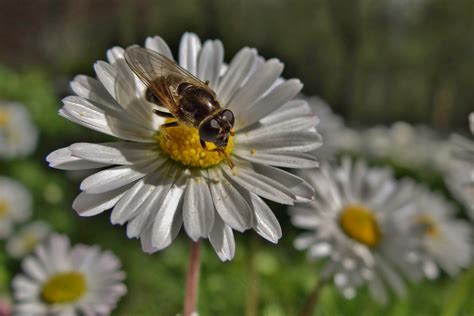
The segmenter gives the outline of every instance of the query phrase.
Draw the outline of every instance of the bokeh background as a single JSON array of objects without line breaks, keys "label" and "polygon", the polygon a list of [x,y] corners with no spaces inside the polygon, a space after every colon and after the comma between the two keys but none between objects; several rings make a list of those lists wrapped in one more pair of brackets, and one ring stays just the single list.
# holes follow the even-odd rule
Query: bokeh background
[{"label": "bokeh background", "polygon": [[[474,2],[470,0],[305,0],[294,1],[272,0],[251,1],[186,0],[122,0],[104,1],[84,0],[32,0],[26,1],[0,0],[0,100],[20,101],[26,105],[40,131],[39,146],[31,157],[0,162],[0,173],[21,181],[34,194],[34,217],[48,221],[55,231],[66,233],[73,241],[100,245],[115,252],[123,261],[129,292],[113,315],[174,315],[181,310],[187,255],[188,239],[183,234],[166,250],[153,255],[142,254],[138,240],[127,240],[123,227],[109,225],[108,213],[91,218],[81,218],[70,208],[83,175],[48,169],[44,159],[50,151],[78,141],[99,142],[109,138],[64,120],[57,115],[61,98],[70,94],[68,83],[77,74],[93,75],[93,62],[105,58],[105,51],[114,45],[125,46],[137,43],[142,44],[147,36],[159,35],[165,39],[176,55],[181,34],[187,31],[196,32],[202,39],[219,38],[224,44],[226,62],[243,46],[256,47],[265,58],[277,57],[285,63],[284,76],[300,78],[305,85],[303,91],[307,95],[319,95],[331,105],[333,111],[343,116],[348,127],[362,128],[399,121],[427,125],[442,136],[454,132],[468,134],[467,114],[474,109]],[[205,241],[199,302],[200,315],[295,315],[303,304],[317,277],[319,264],[306,262],[305,255],[293,249],[292,242],[298,231],[292,227],[284,210],[275,206],[285,235],[277,246],[265,242],[253,233],[237,234],[237,255],[231,263],[221,263]],[[454,279],[443,277],[436,281],[412,285],[406,298],[393,297],[386,306],[374,303],[364,289],[355,298],[349,302],[331,287],[324,289],[318,309],[320,315],[474,315],[474,271],[472,267]],[[400,166],[391,159],[398,175],[428,180],[431,187],[445,191],[440,175],[430,170]],[[2,256],[1,288],[8,293],[10,277],[19,270],[19,263]]]}]

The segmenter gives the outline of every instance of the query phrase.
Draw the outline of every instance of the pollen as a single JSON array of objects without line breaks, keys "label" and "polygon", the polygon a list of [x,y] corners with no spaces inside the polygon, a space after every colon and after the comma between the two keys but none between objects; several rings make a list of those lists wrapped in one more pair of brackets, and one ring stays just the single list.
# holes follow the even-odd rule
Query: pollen
[{"label": "pollen", "polygon": [[0,219],[6,217],[8,215],[9,211],[8,205],[6,201],[1,199],[0,200]]},{"label": "pollen", "polygon": [[202,168],[208,168],[217,165],[228,158],[232,152],[233,148],[233,136],[229,136],[229,141],[226,148],[221,151],[217,151],[214,143],[206,142],[206,148],[202,148],[200,141],[198,130],[196,128],[182,125],[174,127],[162,128],[156,137],[159,144],[162,150],[169,155],[170,158],[182,164],[187,167]]},{"label": "pollen", "polygon": [[3,126],[4,126],[8,123],[9,119],[9,114],[7,110],[4,110],[0,109],[0,127]]},{"label": "pollen", "polygon": [[372,210],[364,206],[355,204],[351,204],[344,207],[341,212],[339,219],[339,223],[341,228],[346,235],[351,238],[369,247],[375,247],[379,242],[381,238],[381,232],[377,221]]},{"label": "pollen", "polygon": [[437,237],[440,235],[440,231],[438,226],[433,219],[429,216],[424,214],[425,215],[420,215],[416,220],[416,221],[422,228],[425,235],[431,237]]},{"label": "pollen", "polygon": [[59,273],[50,277],[50,279],[45,282],[41,290],[41,298],[46,302],[50,304],[55,304],[71,302],[77,301],[80,298],[86,293],[87,287],[87,283],[85,277],[79,272],[72,271],[68,272]]}]

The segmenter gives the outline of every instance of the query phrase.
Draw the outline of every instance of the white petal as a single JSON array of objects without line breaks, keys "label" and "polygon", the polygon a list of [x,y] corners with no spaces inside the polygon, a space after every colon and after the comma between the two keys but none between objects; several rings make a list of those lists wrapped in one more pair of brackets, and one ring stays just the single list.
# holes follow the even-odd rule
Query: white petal
[{"label": "white petal", "polygon": [[182,37],[180,44],[179,53],[179,65],[190,72],[191,74],[196,75],[197,73],[197,61],[198,55],[201,49],[201,43],[198,36],[193,33],[185,33]]},{"label": "white petal", "polygon": [[111,220],[112,224],[123,224],[128,221],[135,216],[138,209],[147,199],[151,193],[155,190],[156,186],[155,181],[153,181],[153,177],[147,176],[136,182],[133,187],[129,189],[126,193],[115,206],[111,214]]},{"label": "white petal", "polygon": [[223,105],[227,105],[229,101],[237,90],[243,83],[245,79],[246,79],[254,64],[257,56],[256,50],[247,47],[240,50],[235,56],[232,60],[224,76],[220,82],[218,88],[216,89],[216,93]]},{"label": "white petal", "polygon": [[216,215],[213,227],[209,236],[210,241],[212,246],[221,260],[226,261],[233,259],[235,252],[235,242],[232,229],[227,225],[223,222],[219,215]]},{"label": "white petal", "polygon": [[255,69],[248,79],[234,95],[228,103],[227,107],[234,111],[238,119],[241,114],[249,110],[253,105],[273,84],[283,71],[283,64],[276,59],[271,59]]},{"label": "white petal", "polygon": [[114,190],[102,193],[97,194],[93,194],[86,192],[81,192],[76,198],[73,203],[72,207],[79,215],[84,216],[91,216],[96,215],[100,213],[113,207],[123,195],[132,185],[127,185]]},{"label": "white petal", "polygon": [[[252,107],[245,111],[239,111],[238,119],[236,123],[236,131],[243,129],[255,123],[264,118],[269,114],[277,110],[294,97],[300,91],[303,86],[299,80],[295,79],[290,79],[272,89],[269,93],[253,104]],[[293,117],[297,113],[291,113],[284,117],[287,119]]]},{"label": "white petal", "polygon": [[46,158],[49,164],[49,166],[57,169],[70,170],[80,170],[100,168],[108,166],[108,164],[87,161],[87,160],[73,156],[71,150],[68,148],[63,148],[53,152],[49,154]]},{"label": "white petal", "polygon": [[295,195],[298,202],[306,202],[311,201],[314,197],[315,193],[314,188],[303,179],[283,170],[269,166],[258,164],[254,164],[254,170],[259,173],[281,184],[288,189]]},{"label": "white petal", "polygon": [[215,212],[211,194],[209,187],[203,176],[199,177],[191,177],[188,182],[184,196],[183,211],[183,217],[184,227],[189,236],[196,242],[201,237],[207,238],[214,224],[214,216]]},{"label": "white petal", "polygon": [[267,199],[277,202],[281,204],[293,205],[293,202],[296,198],[291,191],[278,182],[254,171],[251,167],[240,162],[231,170],[228,166],[224,166],[222,169],[230,179],[249,191]]},{"label": "white petal", "polygon": [[98,104],[102,105],[101,109],[103,110],[107,109],[111,110],[115,110],[119,106],[117,103],[104,87],[97,79],[82,75],[77,75],[74,79],[70,84],[73,91],[79,96],[90,100]]},{"label": "white petal", "polygon": [[154,171],[167,160],[163,159],[152,163],[147,163],[144,165],[140,164],[140,166],[136,165],[132,166],[119,166],[100,171],[90,176],[83,180],[80,186],[81,190],[91,193],[100,193],[112,190],[123,186],[142,178],[147,174]]},{"label": "white petal", "polygon": [[235,135],[234,142],[240,146],[238,147],[243,147],[249,150],[254,150],[252,149],[268,152],[276,152],[289,151],[308,152],[316,149],[321,146],[322,140],[321,135],[314,130],[298,131],[283,131],[277,130],[272,135],[256,136],[250,138],[241,133]]},{"label": "white petal", "polygon": [[173,60],[173,57],[170,49],[166,42],[159,36],[155,36],[153,37],[149,37],[146,39],[145,46],[148,49],[150,49],[160,53]]},{"label": "white petal", "polygon": [[106,164],[121,165],[130,165],[138,160],[149,159],[152,155],[157,156],[159,155],[154,151],[156,145],[145,143],[119,142],[113,143],[104,143],[100,144],[84,143],[77,143],[70,146],[69,148],[74,156],[82,158],[87,160]]},{"label": "white petal", "polygon": [[218,80],[221,69],[223,63],[223,59],[224,51],[221,41],[217,40],[213,41],[207,40],[204,44],[203,48],[200,53],[198,62],[197,75],[200,79],[204,81],[208,80],[211,89],[215,89],[218,84]]},{"label": "white petal", "polygon": [[258,150],[248,150],[236,148],[233,153],[239,157],[253,162],[274,166],[288,168],[314,168],[319,166],[319,163],[314,155],[306,153],[292,152],[280,152],[282,153],[274,152],[271,153],[261,152]]},{"label": "white petal", "polygon": [[160,171],[161,177],[156,181],[158,181],[154,190],[148,197],[146,201],[136,210],[136,216],[127,224],[127,236],[130,238],[139,237],[147,227],[151,225],[156,214],[159,210],[169,191],[175,180],[176,169],[173,168],[170,164],[166,164]]},{"label": "white petal", "polygon": [[214,204],[217,211],[226,224],[230,226],[234,229],[242,232],[252,227],[253,221],[252,213],[250,208],[244,197],[240,193],[233,185],[233,184],[226,180],[221,171],[216,168],[209,170],[210,181],[209,183]]},{"label": "white petal", "polygon": [[152,246],[157,248],[159,250],[163,249],[169,246],[176,237],[181,227],[183,219],[182,218],[182,198],[187,180],[182,174],[176,181],[170,189],[157,214],[154,220],[153,225],[151,238]]},{"label": "white petal", "polygon": [[250,192],[252,210],[254,210],[255,218],[254,230],[260,235],[271,242],[276,243],[278,242],[282,235],[281,227],[277,219],[272,211],[266,203],[260,198],[256,195]]}]

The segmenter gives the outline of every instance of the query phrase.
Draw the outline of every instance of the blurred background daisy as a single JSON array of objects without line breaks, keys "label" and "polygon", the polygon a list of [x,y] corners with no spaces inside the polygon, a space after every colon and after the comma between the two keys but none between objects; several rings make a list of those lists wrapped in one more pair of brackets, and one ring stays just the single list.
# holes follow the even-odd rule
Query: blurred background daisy
[{"label": "blurred background daisy", "polygon": [[[243,161],[280,167],[286,179],[297,179],[289,173],[296,156],[323,165],[323,169],[306,169],[297,176],[312,179],[319,175],[314,203],[301,204],[301,191],[288,190],[286,182],[275,176],[270,186],[257,186],[255,192],[235,185],[234,195],[243,197],[233,210],[243,205],[246,213],[233,212],[222,226],[216,243],[202,242],[202,264],[198,311],[200,315],[280,316],[300,314],[319,280],[323,280],[315,310],[318,315],[351,315],[357,312],[367,315],[474,315],[474,281],[472,228],[474,218],[472,113],[474,61],[472,34],[473,9],[471,0],[407,0],[256,1],[244,0],[228,5],[216,0],[68,1],[0,1],[0,244],[0,313],[16,308],[50,309],[52,305],[27,290],[45,288],[44,280],[34,279],[29,262],[41,256],[33,249],[51,250],[51,239],[68,246],[62,258],[78,250],[122,265],[112,270],[127,279],[113,282],[119,291],[107,299],[101,291],[102,308],[83,296],[64,305],[68,311],[91,306],[111,315],[174,315],[182,312],[189,239],[209,236],[210,221],[187,217],[181,230],[165,221],[162,226],[166,242],[147,249],[167,248],[151,255],[144,253],[136,240],[128,240],[127,231],[142,237],[143,229],[131,229],[127,211],[112,218],[114,222],[128,225],[123,227],[110,225],[112,200],[83,199],[80,182],[101,170],[54,171],[45,160],[48,154],[63,147],[95,157],[97,147],[77,143],[100,144],[114,142],[114,138],[83,127],[57,115],[63,98],[89,92],[88,99],[97,97],[97,85],[84,89],[85,78],[95,78],[94,62],[111,59],[110,65],[120,59],[120,49],[137,43],[157,49],[168,47],[179,62],[179,51],[190,52],[180,59],[198,55],[201,50],[216,52],[212,60],[222,60],[221,69],[203,74],[216,87],[240,50],[248,46],[259,50],[244,49],[258,65],[269,63],[280,72],[268,91],[260,91],[261,85],[248,84],[245,89],[256,94],[241,93],[239,118],[254,120],[261,117],[248,110],[252,100],[276,88],[286,78],[299,78],[303,87],[295,98],[308,103],[291,103],[279,113],[270,114],[257,131],[267,133],[257,142],[263,151],[253,147],[255,131],[242,129],[234,139],[233,154]],[[315,122],[323,146],[307,152],[267,155],[290,125],[304,129]],[[260,194],[266,191],[257,213],[249,212],[248,192]],[[202,39],[201,47],[190,34],[184,50],[180,40],[187,31]],[[196,208],[213,203],[201,203],[213,193],[199,191]],[[159,126],[159,118],[140,123],[142,128]],[[101,213],[88,218],[78,216],[73,207],[83,212]],[[261,168],[251,176],[261,177],[274,169]],[[72,159],[76,156],[64,149],[57,158]],[[99,266],[84,264],[83,275]],[[194,185],[188,192],[188,207],[193,201]],[[29,278],[28,289],[14,281]],[[91,161],[76,161],[71,164],[83,167]],[[236,82],[227,82],[238,88],[248,77]],[[290,214],[281,200],[293,205]],[[113,69],[100,62],[95,68]],[[285,67],[271,60],[275,55]],[[220,172],[226,177],[223,161]]]}]

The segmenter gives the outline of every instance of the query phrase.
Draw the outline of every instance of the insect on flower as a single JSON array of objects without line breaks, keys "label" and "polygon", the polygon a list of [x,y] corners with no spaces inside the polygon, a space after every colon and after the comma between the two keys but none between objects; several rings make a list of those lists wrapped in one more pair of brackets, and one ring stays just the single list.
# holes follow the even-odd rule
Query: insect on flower
[{"label": "insect on flower", "polygon": [[[199,79],[162,54],[151,50],[135,46],[127,48],[125,52],[125,59],[128,65],[147,87],[146,94],[146,99],[150,102],[165,108],[170,112],[154,109],[154,113],[162,117],[176,120],[164,123],[161,127],[166,128],[176,127],[180,124],[197,128],[199,132],[200,143],[203,149],[207,149],[206,142],[211,142],[216,146],[213,150],[219,151],[225,154],[225,149],[229,140],[229,135],[233,135],[234,115],[231,110],[222,108],[213,90],[208,86],[208,82],[204,82]],[[230,158],[226,155],[229,166],[234,167]]]}]

